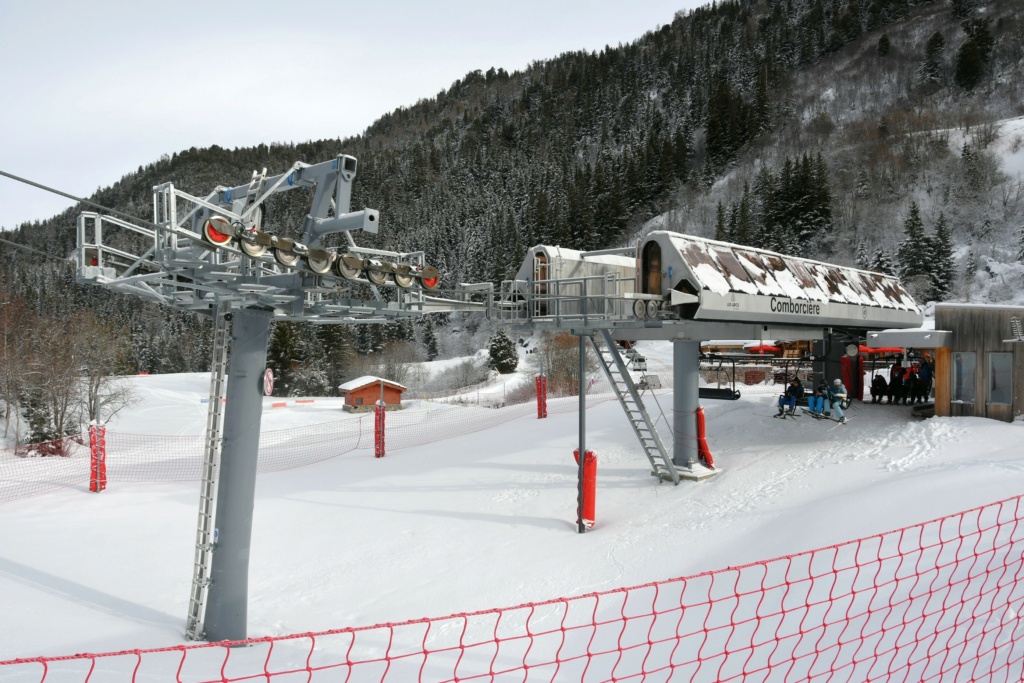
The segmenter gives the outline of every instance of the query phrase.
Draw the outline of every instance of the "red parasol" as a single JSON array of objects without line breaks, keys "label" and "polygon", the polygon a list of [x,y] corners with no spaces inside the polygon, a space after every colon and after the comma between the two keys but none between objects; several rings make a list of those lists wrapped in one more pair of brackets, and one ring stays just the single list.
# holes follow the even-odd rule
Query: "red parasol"
[{"label": "red parasol", "polygon": [[888,347],[872,348],[861,345],[859,348],[859,352],[867,354],[883,354],[887,355],[894,354],[904,354],[904,348],[892,347]]},{"label": "red parasol", "polygon": [[749,346],[744,346],[744,352],[760,354],[773,353],[777,353],[783,350],[779,347],[767,344],[756,344]]}]

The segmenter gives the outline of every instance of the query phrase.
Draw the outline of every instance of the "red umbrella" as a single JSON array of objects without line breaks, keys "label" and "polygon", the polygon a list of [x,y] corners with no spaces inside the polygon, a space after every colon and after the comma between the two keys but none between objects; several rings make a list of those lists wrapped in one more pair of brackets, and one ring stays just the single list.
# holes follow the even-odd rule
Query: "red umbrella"
[{"label": "red umbrella", "polygon": [[866,354],[883,354],[887,355],[894,354],[904,354],[904,348],[892,347],[888,347],[872,348],[861,345],[859,351]]},{"label": "red umbrella", "polygon": [[772,345],[764,344],[757,344],[750,346],[744,346],[744,352],[762,354],[771,353],[777,353],[781,351],[781,348]]}]

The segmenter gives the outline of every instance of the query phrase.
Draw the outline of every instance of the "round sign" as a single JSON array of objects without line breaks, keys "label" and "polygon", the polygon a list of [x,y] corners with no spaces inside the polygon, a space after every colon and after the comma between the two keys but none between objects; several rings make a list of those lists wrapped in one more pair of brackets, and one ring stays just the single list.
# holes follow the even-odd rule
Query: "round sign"
[{"label": "round sign", "polygon": [[857,356],[859,352],[859,344],[852,344],[847,345],[845,350],[847,355],[851,357]]},{"label": "round sign", "polygon": [[263,392],[266,397],[272,395],[274,384],[274,374],[271,368],[267,368],[263,377]]}]

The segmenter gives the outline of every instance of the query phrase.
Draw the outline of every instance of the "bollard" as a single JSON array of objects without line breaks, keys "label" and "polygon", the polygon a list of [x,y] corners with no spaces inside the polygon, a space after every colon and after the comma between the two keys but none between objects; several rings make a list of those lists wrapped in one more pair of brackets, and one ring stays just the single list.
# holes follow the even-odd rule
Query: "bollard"
[{"label": "bollard", "polygon": [[105,426],[92,423],[89,427],[90,451],[90,480],[89,491],[94,492],[99,492],[105,489],[107,482],[105,460]]},{"label": "bollard", "polygon": [[385,421],[386,407],[382,402],[378,402],[375,407],[374,434],[374,458],[382,458],[385,454]]},{"label": "bollard", "polygon": [[546,376],[542,374],[536,376],[537,411],[537,415],[538,419],[547,418],[547,387]]},{"label": "bollard", "polygon": [[[587,450],[584,458],[583,477],[583,501],[582,522],[589,529],[595,525],[597,457],[593,451]],[[573,453],[575,461],[579,465],[579,449],[574,449]]]},{"label": "bollard", "polygon": [[701,464],[710,469],[715,469],[712,455],[707,442],[705,432],[705,417],[702,405],[697,411],[698,449],[698,456]]}]

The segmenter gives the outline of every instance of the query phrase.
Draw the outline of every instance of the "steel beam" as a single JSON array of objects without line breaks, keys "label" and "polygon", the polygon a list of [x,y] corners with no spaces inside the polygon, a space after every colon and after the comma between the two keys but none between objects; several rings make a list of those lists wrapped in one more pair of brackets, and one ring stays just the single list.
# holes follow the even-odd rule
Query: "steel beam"
[{"label": "steel beam", "polygon": [[260,310],[239,309],[233,313],[233,319],[221,456],[214,521],[214,546],[205,620],[206,637],[209,642],[247,639],[248,575],[257,465],[263,400],[262,387],[272,313]]}]

